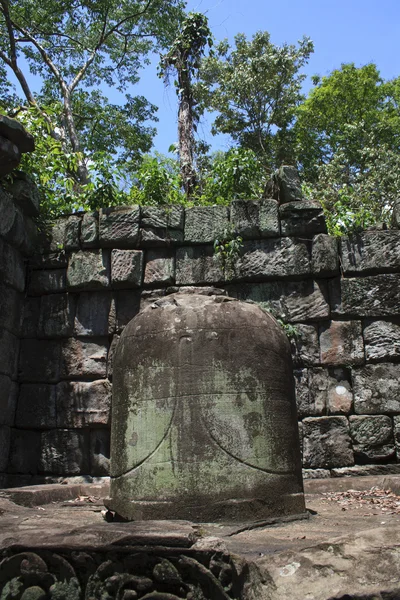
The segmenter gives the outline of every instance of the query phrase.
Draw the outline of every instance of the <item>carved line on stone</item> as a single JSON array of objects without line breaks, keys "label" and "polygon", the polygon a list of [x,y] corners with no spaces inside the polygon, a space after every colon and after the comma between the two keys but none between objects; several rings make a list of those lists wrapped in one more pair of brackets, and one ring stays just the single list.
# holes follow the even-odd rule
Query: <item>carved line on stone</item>
[{"label": "carved line on stone", "polygon": [[[290,475],[294,473],[291,471],[275,470],[267,469],[255,466],[237,457],[222,446],[218,440],[214,437],[210,431],[208,431],[210,437],[214,442],[222,451],[235,460],[240,463],[246,466],[256,470],[264,472],[268,474],[275,475]],[[203,417],[202,420],[203,425],[205,425]]]}]

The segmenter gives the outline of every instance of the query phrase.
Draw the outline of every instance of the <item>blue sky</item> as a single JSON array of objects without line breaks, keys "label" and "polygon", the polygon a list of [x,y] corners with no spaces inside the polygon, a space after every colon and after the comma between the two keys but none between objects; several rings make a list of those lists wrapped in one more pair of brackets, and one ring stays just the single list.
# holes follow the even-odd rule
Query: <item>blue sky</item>
[{"label": "blue sky", "polygon": [[[400,0],[188,0],[188,10],[207,13],[211,30],[218,41],[226,37],[233,42],[234,35],[240,32],[250,37],[258,30],[266,30],[270,33],[272,42],[279,45],[285,42],[294,44],[305,34],[314,41],[315,49],[306,70],[308,76],[305,86],[306,91],[311,85],[310,76],[316,74],[325,75],[345,62],[353,62],[359,67],[372,61],[376,63],[383,77],[387,79],[400,75]],[[159,107],[158,134],[154,141],[156,151],[166,153],[170,144],[176,141],[176,100],[174,88],[165,89],[161,80],[156,78],[156,67],[152,64],[142,75],[141,81],[134,92],[142,94]],[[225,149],[229,143],[227,138],[208,139],[209,121],[199,127],[199,136],[212,142],[215,149]]]}]

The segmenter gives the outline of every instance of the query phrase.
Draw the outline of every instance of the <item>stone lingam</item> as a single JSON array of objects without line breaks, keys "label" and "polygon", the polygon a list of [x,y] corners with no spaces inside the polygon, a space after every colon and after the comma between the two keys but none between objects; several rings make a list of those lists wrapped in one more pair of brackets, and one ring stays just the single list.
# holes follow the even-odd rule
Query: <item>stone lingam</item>
[{"label": "stone lingam", "polygon": [[113,365],[113,382],[110,497],[105,502],[107,507],[125,519],[185,519],[199,522],[259,520],[305,513],[292,365],[289,341],[273,317],[254,304],[246,303],[228,297],[180,293],[165,297],[144,309],[127,325],[118,344]]}]

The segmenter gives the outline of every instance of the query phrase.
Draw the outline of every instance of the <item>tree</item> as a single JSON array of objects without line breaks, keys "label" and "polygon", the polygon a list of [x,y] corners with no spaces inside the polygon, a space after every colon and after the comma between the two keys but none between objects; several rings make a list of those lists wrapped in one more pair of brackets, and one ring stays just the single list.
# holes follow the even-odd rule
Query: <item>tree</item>
[{"label": "tree", "polygon": [[[97,88],[101,85],[114,86],[123,93],[129,85],[137,83],[139,70],[150,51],[167,47],[174,38],[177,26],[183,17],[184,2],[179,0],[83,0],[0,0],[0,76],[6,85],[5,68],[10,69],[19,83],[27,104],[39,110],[48,123],[53,137],[61,137],[67,150],[79,155],[86,150],[85,139],[89,125],[87,115],[92,111],[93,135],[101,138],[99,131],[102,112],[111,111],[113,118],[119,110],[115,105],[107,105],[103,96],[97,110],[94,102]],[[128,97],[126,106],[122,107],[119,114],[136,118],[144,108],[150,115],[155,107],[147,106],[143,100]],[[88,182],[87,161],[82,157],[78,164],[77,180],[83,184]],[[43,86],[39,94],[35,94],[30,84],[26,64],[31,74],[41,77]],[[44,107],[48,104],[59,107],[60,111],[50,116]],[[86,94],[80,91],[85,84]]]},{"label": "tree", "polygon": [[186,194],[190,198],[195,190],[197,181],[196,172],[194,164],[194,133],[200,116],[195,110],[196,101],[193,92],[193,80],[197,76],[200,65],[200,61],[206,47],[212,45],[212,39],[206,16],[200,13],[189,13],[183,24],[168,53],[163,56],[160,63],[162,75],[167,82],[171,70],[175,71],[177,76],[176,86],[179,100],[178,117],[178,146],[182,180]]},{"label": "tree", "polygon": [[302,99],[301,86],[305,76],[301,71],[313,50],[313,45],[309,38],[304,37],[297,46],[285,44],[281,47],[273,45],[267,32],[257,32],[249,42],[243,33],[235,36],[235,49],[231,48],[226,40],[218,44],[215,54],[203,59],[200,74],[200,84],[195,88],[203,109],[207,109],[218,113],[212,128],[212,132],[230,134],[235,142],[244,148],[252,149],[260,156],[266,165],[273,167],[293,157],[290,147],[291,135],[291,128],[296,108]]}]

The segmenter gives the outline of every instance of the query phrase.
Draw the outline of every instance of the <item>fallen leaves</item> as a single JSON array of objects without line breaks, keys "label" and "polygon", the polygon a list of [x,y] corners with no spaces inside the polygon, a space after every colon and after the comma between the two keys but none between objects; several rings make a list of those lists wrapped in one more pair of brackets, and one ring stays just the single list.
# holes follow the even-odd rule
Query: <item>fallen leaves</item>
[{"label": "fallen leaves", "polygon": [[[344,511],[351,509],[364,509],[368,508],[377,511],[371,513],[375,515],[383,513],[388,514],[400,514],[400,497],[395,494],[390,490],[386,490],[374,487],[366,491],[352,490],[341,492],[329,492],[322,494],[323,497],[322,502],[335,502],[341,505],[341,510]],[[363,513],[363,516],[369,516],[371,512],[367,513]]]}]

